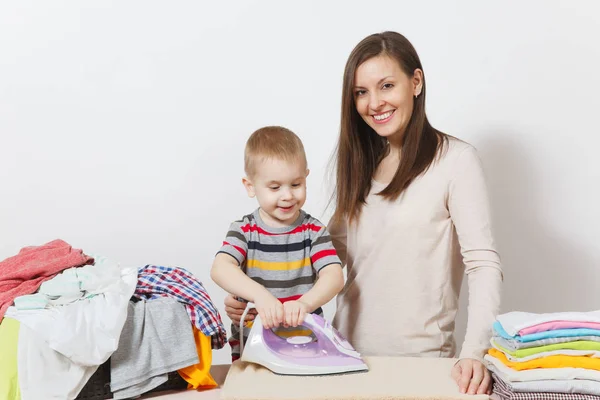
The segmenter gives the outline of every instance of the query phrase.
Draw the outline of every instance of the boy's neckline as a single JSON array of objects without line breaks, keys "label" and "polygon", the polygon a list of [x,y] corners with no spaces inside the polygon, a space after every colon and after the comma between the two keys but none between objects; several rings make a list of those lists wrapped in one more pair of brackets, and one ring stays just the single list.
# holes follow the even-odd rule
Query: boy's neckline
[{"label": "boy's neckline", "polygon": [[296,220],[291,224],[287,226],[279,227],[273,227],[266,224],[260,215],[260,206],[252,214],[254,217],[258,226],[264,230],[270,233],[285,233],[292,230],[301,225],[306,215],[306,213],[301,209],[299,210],[299,214]]}]

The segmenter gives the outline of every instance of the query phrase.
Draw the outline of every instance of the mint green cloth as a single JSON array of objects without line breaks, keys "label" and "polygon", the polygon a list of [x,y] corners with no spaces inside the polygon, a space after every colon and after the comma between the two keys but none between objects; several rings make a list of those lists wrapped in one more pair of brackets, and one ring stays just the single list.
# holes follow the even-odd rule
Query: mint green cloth
[{"label": "mint green cloth", "polygon": [[48,303],[48,299],[45,294],[35,293],[37,294],[26,295],[17,297],[14,299],[15,307],[19,310],[44,309]]}]

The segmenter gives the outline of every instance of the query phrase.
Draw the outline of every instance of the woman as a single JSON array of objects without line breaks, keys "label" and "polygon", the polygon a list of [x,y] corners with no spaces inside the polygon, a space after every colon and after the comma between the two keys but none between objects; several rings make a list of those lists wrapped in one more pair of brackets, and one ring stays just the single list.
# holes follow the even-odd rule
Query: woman
[{"label": "woman", "polygon": [[[347,283],[337,298],[337,309],[333,324],[363,355],[453,357],[455,353],[454,329],[463,272],[468,275],[469,299],[467,332],[458,361],[453,368],[452,375],[463,393],[482,394],[491,392],[491,377],[481,360],[488,345],[492,324],[499,308],[502,273],[491,230],[488,200],[482,168],[474,147],[435,129],[429,124],[425,111],[426,85],[422,65],[414,48],[404,36],[393,31],[368,36],[356,46],[349,57],[344,71],[340,138],[337,147],[335,212],[329,227],[336,249],[347,269]],[[231,319],[238,319],[244,305],[228,297],[225,309]]]}]

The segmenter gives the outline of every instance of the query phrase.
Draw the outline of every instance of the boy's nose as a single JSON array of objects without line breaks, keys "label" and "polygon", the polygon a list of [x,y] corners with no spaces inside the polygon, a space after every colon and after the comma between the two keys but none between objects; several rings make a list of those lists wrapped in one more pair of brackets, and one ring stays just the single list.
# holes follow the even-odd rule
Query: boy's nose
[{"label": "boy's nose", "polygon": [[284,199],[291,199],[292,197],[291,191],[286,189],[284,190],[283,190],[281,194],[283,200]]}]

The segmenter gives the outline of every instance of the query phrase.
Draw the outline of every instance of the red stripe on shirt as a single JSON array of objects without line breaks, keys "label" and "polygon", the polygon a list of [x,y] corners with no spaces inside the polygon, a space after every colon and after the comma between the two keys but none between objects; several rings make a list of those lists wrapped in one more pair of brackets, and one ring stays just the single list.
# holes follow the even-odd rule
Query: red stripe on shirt
[{"label": "red stripe on shirt", "polygon": [[311,230],[315,232],[319,232],[323,227],[313,224],[303,224],[297,227],[290,231],[281,233],[272,233],[268,232],[261,228],[256,225],[247,224],[243,226],[242,225],[241,229],[244,233],[251,232],[257,232],[261,234],[274,236],[279,235],[285,235],[298,233],[303,232],[307,230]]},{"label": "red stripe on shirt", "polygon": [[295,295],[293,296],[282,298],[277,299],[282,303],[284,303],[290,301],[294,301],[299,299],[303,296],[301,295]]},{"label": "red stripe on shirt", "polygon": [[337,254],[335,249],[325,249],[327,250],[322,250],[314,254],[311,258],[312,258],[312,262],[315,263],[320,259],[324,257],[331,256],[336,256]]},{"label": "red stripe on shirt", "polygon": [[239,252],[243,255],[243,258],[246,258],[247,255],[245,250],[240,247],[235,245],[233,245],[231,244],[224,240],[223,245],[228,245],[233,247]]}]

